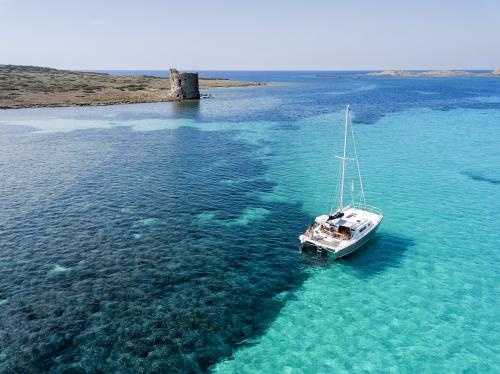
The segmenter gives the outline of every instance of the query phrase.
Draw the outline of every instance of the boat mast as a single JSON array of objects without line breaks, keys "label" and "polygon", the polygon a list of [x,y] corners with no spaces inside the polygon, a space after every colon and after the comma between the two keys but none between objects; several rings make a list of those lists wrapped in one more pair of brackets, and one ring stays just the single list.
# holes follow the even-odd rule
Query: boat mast
[{"label": "boat mast", "polygon": [[358,176],[359,180],[361,196],[360,200],[360,204],[362,208],[366,210],[366,203],[363,185],[360,168],[356,145],[354,135],[353,126],[351,125],[352,144],[357,167]]},{"label": "boat mast", "polygon": [[344,138],[344,145],[342,161],[342,165],[341,184],[339,200],[340,204],[339,211],[343,209],[343,205],[344,185],[345,172],[346,162],[346,158],[347,136],[348,122],[350,106],[348,105],[347,104],[346,111],[345,119]]}]

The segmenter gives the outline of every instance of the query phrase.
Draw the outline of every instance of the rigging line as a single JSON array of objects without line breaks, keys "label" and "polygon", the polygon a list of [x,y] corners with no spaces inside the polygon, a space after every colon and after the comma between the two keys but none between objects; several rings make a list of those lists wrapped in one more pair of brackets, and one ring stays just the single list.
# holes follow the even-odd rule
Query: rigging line
[{"label": "rigging line", "polygon": [[352,207],[355,208],[356,208],[355,198],[354,189],[354,182],[352,178],[351,180],[351,184],[350,189],[351,193]]},{"label": "rigging line", "polygon": [[338,200],[339,191],[341,175],[341,164],[339,161],[336,176],[337,176],[335,185],[335,189],[334,194],[331,199],[332,203],[330,209],[330,213],[332,213],[336,211],[336,207],[339,201]]},{"label": "rigging line", "polygon": [[[345,165],[343,164],[343,160],[337,157],[339,161],[338,164],[337,178],[336,185],[336,200],[337,206],[333,208],[335,212],[336,211],[339,210],[339,206],[342,199],[340,195],[341,191],[342,178],[342,172],[343,166],[345,169]],[[340,127],[341,132],[339,134],[339,140],[343,139],[344,126]],[[342,146],[341,143],[338,144],[341,150]]]},{"label": "rigging line", "polygon": [[[334,194],[331,198],[332,203],[330,207],[330,213],[337,211],[339,200],[339,193],[341,177],[341,171],[342,165],[339,161],[336,176]],[[340,140],[340,130],[337,131],[339,131],[338,136]],[[336,143],[332,145],[338,146],[337,142],[333,142]],[[333,155],[335,158],[335,152],[334,150]]]},{"label": "rigging line", "polygon": [[363,185],[360,169],[359,160],[358,161],[357,150],[354,135],[353,127],[351,121],[350,114],[349,117],[349,121],[351,124],[350,129],[351,127],[351,132],[353,147],[355,157],[356,161],[358,175],[360,186],[361,198],[363,203],[363,207],[366,211],[366,203]]},{"label": "rigging line", "polygon": [[[336,189],[337,188],[333,189],[332,188],[331,193],[330,200],[332,203],[330,207],[329,213],[330,212],[331,212],[333,208],[334,203],[335,199]],[[336,183],[335,186],[336,188]]]},{"label": "rigging line", "polygon": [[344,182],[345,182],[346,162],[346,156],[347,140],[348,124],[349,112],[350,108],[347,104],[345,116],[344,133],[343,155],[342,160],[342,175],[340,192],[339,197],[340,202],[339,207],[340,210],[344,209],[343,208]]}]

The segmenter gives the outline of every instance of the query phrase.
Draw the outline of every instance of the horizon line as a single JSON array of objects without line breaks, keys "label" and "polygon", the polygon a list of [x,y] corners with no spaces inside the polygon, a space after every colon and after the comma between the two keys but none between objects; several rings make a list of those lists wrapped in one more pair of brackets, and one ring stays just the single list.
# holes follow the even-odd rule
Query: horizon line
[{"label": "horizon line", "polygon": [[[495,71],[497,68],[413,68],[409,69],[401,68],[381,68],[359,69],[224,69],[216,68],[218,69],[194,68],[175,68],[179,70],[190,71],[221,71],[244,72],[319,72],[333,72],[331,71],[339,72],[386,71],[390,70],[403,71],[463,71],[474,70]],[[167,71],[171,68],[95,68],[56,68],[63,70],[69,70],[82,71],[86,70],[99,71],[158,71]]]},{"label": "horizon line", "polygon": [[[205,71],[238,72],[343,72],[386,71],[390,70],[403,71],[471,71],[475,70],[494,71],[500,68],[500,64],[498,67],[480,68],[393,68],[377,68],[355,69],[292,69],[225,69],[217,68],[213,69],[207,68],[177,68],[175,69],[186,71]],[[167,71],[172,67],[164,68],[94,68],[90,67],[80,68],[56,67],[28,64],[11,64],[7,63],[0,65],[27,66],[47,68],[51,68],[60,70],[79,71]]]}]

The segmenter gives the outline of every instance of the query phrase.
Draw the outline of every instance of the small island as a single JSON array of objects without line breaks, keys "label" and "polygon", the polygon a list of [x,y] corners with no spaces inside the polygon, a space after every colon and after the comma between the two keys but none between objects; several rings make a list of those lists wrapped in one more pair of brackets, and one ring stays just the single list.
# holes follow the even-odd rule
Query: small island
[{"label": "small island", "polygon": [[500,69],[490,72],[472,72],[460,70],[441,70],[419,71],[397,70],[386,70],[384,71],[367,73],[367,75],[379,76],[402,77],[454,77],[467,76],[490,77],[500,77]]},{"label": "small island", "polygon": [[[171,87],[172,77],[165,78],[149,76],[119,76],[103,73],[73,71],[33,66],[7,65],[0,65],[0,109],[6,109],[36,107],[51,107],[145,103],[176,101],[185,99],[177,87]],[[199,77],[199,88],[260,86],[266,84],[261,82],[245,82],[211,77],[207,78]],[[192,73],[179,73],[179,76],[193,77]]]},{"label": "small island", "polygon": [[316,75],[320,78],[341,78],[364,77],[369,76],[392,77],[500,77],[500,68],[489,72],[475,72],[459,70],[435,70],[423,71],[401,70],[392,69],[394,70],[375,71],[366,73],[342,74],[326,74]]}]

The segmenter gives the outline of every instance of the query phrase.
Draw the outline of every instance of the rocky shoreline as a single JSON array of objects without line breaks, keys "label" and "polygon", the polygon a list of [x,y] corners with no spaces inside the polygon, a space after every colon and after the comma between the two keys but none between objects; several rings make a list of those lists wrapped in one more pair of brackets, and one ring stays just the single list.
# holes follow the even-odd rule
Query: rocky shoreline
[{"label": "rocky shoreline", "polygon": [[[96,106],[139,103],[149,103],[175,101],[180,99],[172,95],[169,78],[164,78],[148,76],[116,76],[104,73],[80,72],[32,66],[6,65],[0,65],[0,109],[32,108],[39,107]],[[241,87],[266,85],[261,82],[246,82],[215,78],[199,78],[199,85],[201,89],[221,87]],[[208,95],[202,93],[202,97]]]}]

